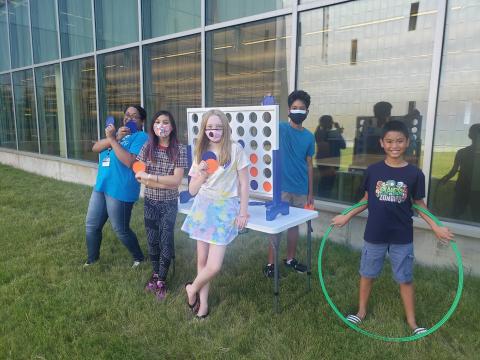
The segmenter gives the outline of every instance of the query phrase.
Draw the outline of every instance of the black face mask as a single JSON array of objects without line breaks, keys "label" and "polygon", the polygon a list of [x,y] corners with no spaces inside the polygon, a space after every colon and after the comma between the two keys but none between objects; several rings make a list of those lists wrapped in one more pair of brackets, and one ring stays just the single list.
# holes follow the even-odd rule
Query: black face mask
[{"label": "black face mask", "polygon": [[290,112],[289,117],[294,123],[298,125],[302,123],[306,118],[307,117],[307,113],[294,113]]}]

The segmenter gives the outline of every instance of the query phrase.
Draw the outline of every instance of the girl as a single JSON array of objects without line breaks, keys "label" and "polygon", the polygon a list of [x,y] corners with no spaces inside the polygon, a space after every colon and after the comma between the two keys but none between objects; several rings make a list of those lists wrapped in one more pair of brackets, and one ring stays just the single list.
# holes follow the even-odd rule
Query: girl
[{"label": "girl", "polygon": [[[248,160],[242,147],[231,140],[231,130],[226,116],[221,110],[210,110],[204,114],[195,148],[194,160],[189,173],[191,180],[189,186],[190,193],[196,196],[190,213],[185,220],[181,230],[188,232],[191,238],[197,240],[197,276],[193,282],[189,282],[185,286],[188,304],[199,320],[207,317],[209,313],[208,303],[209,285],[214,276],[220,271],[227,245],[238,235],[238,229],[242,229],[246,226],[248,217],[247,211],[248,205]],[[206,150],[214,153],[218,161],[218,168],[215,172],[209,171],[207,163],[201,159]],[[240,205],[238,200],[240,194]]]},{"label": "girl", "polygon": [[145,287],[145,291],[155,293],[157,300],[165,299],[167,288],[165,282],[171,261],[174,256],[174,228],[178,207],[178,187],[182,180],[187,161],[186,147],[178,143],[176,125],[172,114],[167,111],[159,111],[153,116],[152,123],[149,129],[149,140],[142,148],[137,158],[146,164],[146,171],[136,173],[137,180],[146,186],[144,196],[144,216],[149,256],[152,264],[153,272]]}]

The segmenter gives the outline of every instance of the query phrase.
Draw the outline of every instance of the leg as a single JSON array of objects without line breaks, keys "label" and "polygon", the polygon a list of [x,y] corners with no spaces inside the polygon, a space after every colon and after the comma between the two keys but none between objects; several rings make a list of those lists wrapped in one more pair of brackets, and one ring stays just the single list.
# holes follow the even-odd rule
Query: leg
[{"label": "leg", "polygon": [[177,200],[173,201],[163,202],[161,209],[160,230],[160,238],[161,248],[159,266],[159,279],[164,281],[166,280],[171,260],[174,254],[174,229],[177,213]]},{"label": "leg", "polygon": [[107,210],[105,200],[104,193],[93,191],[90,199],[86,217],[86,241],[88,258],[87,256],[87,263],[92,263],[98,260],[102,238],[102,230],[104,225],[108,218]]},{"label": "leg", "polygon": [[295,258],[296,253],[296,249],[299,236],[299,228],[300,227],[296,226],[289,229],[288,228],[287,235],[287,260],[291,260],[291,259]]},{"label": "leg", "polygon": [[134,203],[124,202],[115,199],[107,195],[105,195],[107,210],[113,228],[118,237],[127,248],[135,261],[143,261],[144,257],[143,253],[139,245],[138,240],[134,232],[131,230],[130,225],[131,214]]},{"label": "leg", "polygon": [[400,286],[400,292],[402,300],[404,307],[407,322],[411,329],[414,330],[418,328],[415,317],[415,309],[414,290],[413,283],[401,283]]},{"label": "leg", "polygon": [[366,316],[369,297],[370,295],[374,280],[373,278],[367,278],[362,276],[360,279],[359,292],[359,302],[358,311],[356,315],[361,319],[362,319]]},{"label": "leg", "polygon": [[145,227],[147,239],[148,251],[152,266],[153,273],[158,275],[159,271],[160,261],[160,226],[156,216],[157,214],[157,209],[154,205],[155,202],[145,197],[144,204],[144,215]]},{"label": "leg", "polygon": [[[200,271],[192,284],[186,288],[187,294],[192,304],[194,299],[194,294],[200,292],[204,286],[208,284],[219,272],[221,268],[226,250],[226,246],[220,245],[208,244],[208,254],[206,263],[202,270]],[[204,298],[203,303],[201,299],[198,315],[205,315],[208,311],[208,292],[209,288],[208,287],[204,290]]]}]

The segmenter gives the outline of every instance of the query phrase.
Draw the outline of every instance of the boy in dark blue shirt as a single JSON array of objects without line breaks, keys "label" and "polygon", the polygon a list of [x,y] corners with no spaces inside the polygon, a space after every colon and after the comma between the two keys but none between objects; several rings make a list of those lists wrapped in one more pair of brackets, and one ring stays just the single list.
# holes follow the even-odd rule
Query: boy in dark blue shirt
[{"label": "boy in dark blue shirt", "polygon": [[[363,186],[365,194],[361,201],[368,200],[368,204],[358,208],[345,215],[338,215],[332,219],[332,224],[340,227],[346,224],[353,217],[368,207],[369,214],[364,236],[364,245],[361,258],[360,271],[359,309],[355,315],[348,315],[347,319],[353,323],[358,324],[364,319],[367,313],[367,304],[374,280],[381,272],[387,250],[390,257],[393,275],[400,288],[400,292],[408,324],[413,331],[414,335],[422,333],[427,329],[418,326],[415,317],[413,278],[413,239],[412,202],[421,207],[426,208],[426,204],[423,200],[425,193],[425,177],[421,170],[405,161],[403,157],[409,144],[407,127],[402,121],[391,120],[383,126],[380,144],[385,153],[385,159],[368,167],[366,171]],[[420,216],[426,221],[440,241],[447,242],[452,239],[453,235],[448,228],[438,226],[425,214],[419,212]]]}]

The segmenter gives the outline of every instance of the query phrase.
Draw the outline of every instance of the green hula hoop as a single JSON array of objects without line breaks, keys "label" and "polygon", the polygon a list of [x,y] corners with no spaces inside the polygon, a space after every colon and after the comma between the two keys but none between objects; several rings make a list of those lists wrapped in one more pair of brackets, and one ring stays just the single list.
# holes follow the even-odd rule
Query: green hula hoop
[{"label": "green hula hoop", "polygon": [[[320,246],[318,258],[318,270],[321,288],[328,303],[338,317],[348,326],[354,330],[362,334],[375,339],[391,342],[405,342],[414,341],[431,334],[440,328],[451,316],[457,307],[460,300],[463,288],[463,280],[464,276],[462,259],[456,243],[454,241],[450,241],[451,246],[456,256],[458,268],[458,285],[456,294],[453,303],[447,312],[440,320],[440,321],[423,333],[406,337],[387,337],[372,333],[365,330],[348,321],[342,313],[338,309],[331,299],[328,293],[324,282],[322,270],[322,257],[325,245],[330,233],[334,226],[330,225],[324,235]],[[427,210],[416,205],[412,205],[416,210],[420,211],[430,217],[437,225],[441,226],[442,224],[434,215]],[[367,200],[356,204],[344,210],[341,214],[344,215],[357,208],[367,204]]]}]

